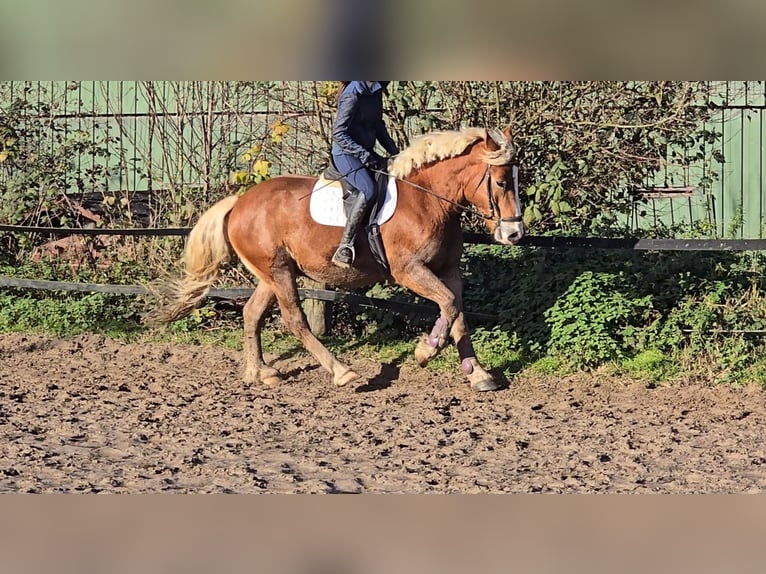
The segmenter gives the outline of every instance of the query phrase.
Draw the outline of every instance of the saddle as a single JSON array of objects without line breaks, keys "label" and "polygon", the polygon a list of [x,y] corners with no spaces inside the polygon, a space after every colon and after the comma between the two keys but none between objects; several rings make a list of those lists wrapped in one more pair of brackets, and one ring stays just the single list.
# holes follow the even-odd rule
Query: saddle
[{"label": "saddle", "polygon": [[[381,238],[379,226],[376,219],[385,199],[388,182],[388,174],[375,172],[374,176],[375,186],[375,195],[366,211],[364,228],[366,232],[370,249],[374,258],[386,271],[390,269]],[[334,166],[331,161],[323,173],[323,177],[331,181],[339,181],[343,192],[343,206],[344,212],[348,216],[354,193],[359,191],[352,186]]]},{"label": "saddle", "polygon": [[[323,177],[328,180],[339,182],[343,191],[344,207],[345,214],[348,214],[350,203],[349,199],[352,194],[357,191],[331,163],[323,172]],[[371,210],[369,213],[368,221],[374,220],[375,216],[380,209],[385,198],[386,188],[388,181],[388,175],[381,173],[374,173],[375,189],[375,197],[371,205]]]}]

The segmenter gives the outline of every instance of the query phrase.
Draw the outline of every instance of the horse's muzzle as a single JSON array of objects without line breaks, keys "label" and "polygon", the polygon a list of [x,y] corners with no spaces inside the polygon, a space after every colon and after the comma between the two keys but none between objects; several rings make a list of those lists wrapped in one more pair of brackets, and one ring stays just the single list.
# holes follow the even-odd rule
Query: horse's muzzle
[{"label": "horse's muzzle", "polygon": [[524,235],[524,225],[522,221],[515,221],[511,222],[507,221],[501,221],[496,228],[494,234],[494,239],[501,244],[514,245],[520,241]]}]

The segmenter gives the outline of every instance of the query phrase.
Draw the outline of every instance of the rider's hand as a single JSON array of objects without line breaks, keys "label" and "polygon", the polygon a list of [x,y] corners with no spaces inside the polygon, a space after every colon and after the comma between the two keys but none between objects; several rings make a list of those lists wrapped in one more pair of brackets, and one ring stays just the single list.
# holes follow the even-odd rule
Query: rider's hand
[{"label": "rider's hand", "polygon": [[387,168],[388,160],[375,153],[372,153],[368,159],[365,166],[372,170],[381,171],[385,171]]}]

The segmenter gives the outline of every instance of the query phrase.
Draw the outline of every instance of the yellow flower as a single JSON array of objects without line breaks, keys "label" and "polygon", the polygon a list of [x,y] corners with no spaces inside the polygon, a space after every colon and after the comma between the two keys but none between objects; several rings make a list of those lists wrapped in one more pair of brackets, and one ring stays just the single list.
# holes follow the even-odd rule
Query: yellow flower
[{"label": "yellow flower", "polygon": [[265,178],[268,174],[270,166],[270,161],[263,159],[258,159],[253,163],[252,172]]},{"label": "yellow flower", "polygon": [[289,127],[284,123],[280,120],[273,124],[272,129],[271,136],[274,143],[279,143],[283,140],[283,135],[289,131]]}]

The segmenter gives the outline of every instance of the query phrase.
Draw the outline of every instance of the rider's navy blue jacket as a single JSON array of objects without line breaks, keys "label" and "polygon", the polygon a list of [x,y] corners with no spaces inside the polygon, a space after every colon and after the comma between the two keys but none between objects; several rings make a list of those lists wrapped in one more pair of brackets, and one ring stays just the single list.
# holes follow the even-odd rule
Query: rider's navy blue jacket
[{"label": "rider's navy blue jacket", "polygon": [[332,132],[333,140],[332,155],[349,154],[355,156],[365,165],[374,149],[376,140],[380,142],[384,149],[391,155],[397,154],[399,150],[387,130],[383,118],[383,105],[382,100],[383,88],[380,82],[374,82],[371,87],[364,81],[352,81],[344,90],[339,99],[337,113]]}]

